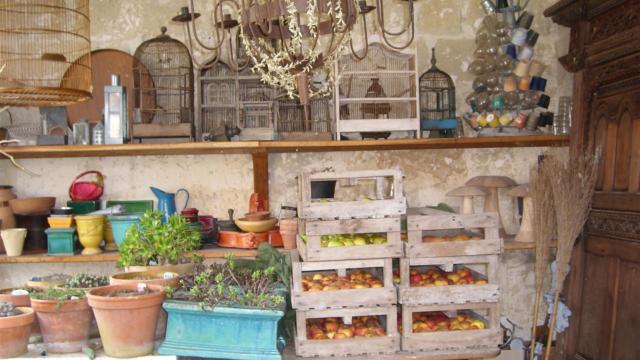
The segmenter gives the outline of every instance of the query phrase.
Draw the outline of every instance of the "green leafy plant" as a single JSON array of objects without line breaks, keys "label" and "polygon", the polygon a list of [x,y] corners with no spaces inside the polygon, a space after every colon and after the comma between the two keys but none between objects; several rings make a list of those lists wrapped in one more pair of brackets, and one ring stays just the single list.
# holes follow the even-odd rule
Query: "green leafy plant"
[{"label": "green leafy plant", "polygon": [[124,241],[119,247],[120,254],[119,267],[138,266],[177,264],[193,261],[193,257],[188,254],[200,247],[201,236],[199,232],[189,229],[185,220],[178,214],[172,215],[167,222],[162,223],[163,213],[156,211],[147,211],[141,218],[139,226],[132,226],[126,232]]},{"label": "green leafy plant", "polygon": [[106,276],[89,274],[87,273],[79,273],[81,274],[76,274],[66,280],[63,287],[72,288],[78,288],[85,289],[92,288],[109,285],[109,280]]},{"label": "green leafy plant", "polygon": [[192,301],[197,302],[205,308],[211,308],[222,305],[231,306],[243,306],[269,309],[281,307],[285,301],[285,297],[277,291],[281,283],[276,280],[275,270],[272,266],[265,269],[252,269],[248,267],[238,267],[235,258],[231,254],[224,264],[213,264],[208,267],[202,264],[198,264],[192,273],[186,275],[181,278],[179,288],[171,294],[173,299]]},{"label": "green leafy plant", "polygon": [[56,300],[62,302],[69,300],[80,299],[85,297],[85,291],[81,289],[71,288],[47,288],[46,290],[33,292],[30,294],[31,298],[41,300]]}]

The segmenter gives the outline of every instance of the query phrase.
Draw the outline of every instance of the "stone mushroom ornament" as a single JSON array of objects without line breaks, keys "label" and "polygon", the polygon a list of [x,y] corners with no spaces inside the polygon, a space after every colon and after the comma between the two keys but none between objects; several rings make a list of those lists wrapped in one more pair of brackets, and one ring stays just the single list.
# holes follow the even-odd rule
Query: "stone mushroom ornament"
[{"label": "stone mushroom ornament", "polygon": [[459,212],[461,214],[474,214],[473,203],[473,197],[481,196],[484,197],[488,194],[488,191],[481,187],[475,186],[462,186],[448,192],[446,195],[452,197],[462,197],[462,205]]},{"label": "stone mushroom ornament", "polygon": [[533,203],[530,195],[528,183],[527,184],[519,185],[510,190],[507,194],[515,198],[523,198],[523,212],[519,230],[515,237],[515,241],[520,242],[534,242],[534,237],[532,221],[533,207]]},{"label": "stone mushroom ornament", "polygon": [[495,212],[499,214],[499,230],[500,236],[504,237],[506,235],[503,224],[502,217],[499,208],[499,197],[498,190],[501,188],[506,188],[515,186],[518,184],[512,179],[505,176],[477,176],[470,179],[466,182],[466,186],[476,186],[485,188],[489,194],[485,199],[484,208],[484,212]]}]

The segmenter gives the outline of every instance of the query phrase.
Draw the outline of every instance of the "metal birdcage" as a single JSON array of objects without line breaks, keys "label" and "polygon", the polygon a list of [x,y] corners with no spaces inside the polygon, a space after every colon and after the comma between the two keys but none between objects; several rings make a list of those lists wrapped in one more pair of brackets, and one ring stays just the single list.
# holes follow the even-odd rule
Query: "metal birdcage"
[{"label": "metal birdcage", "polygon": [[436,65],[435,48],[432,48],[431,68],[422,75],[419,80],[419,88],[421,129],[426,130],[439,129],[444,136],[456,129],[455,96],[455,87],[452,78],[446,73],[440,70]]},{"label": "metal birdcage", "polygon": [[0,106],[62,106],[84,101],[91,98],[92,85],[90,53],[91,49],[89,9],[89,0],[51,0],[47,1],[35,0],[0,0]]},{"label": "metal birdcage", "polygon": [[162,34],[141,44],[136,50],[134,55],[137,61],[134,67],[134,95],[135,107],[140,109],[142,124],[133,124],[133,138],[156,137],[193,137],[194,79],[192,59],[186,45],[166,34],[166,27],[161,27]]}]

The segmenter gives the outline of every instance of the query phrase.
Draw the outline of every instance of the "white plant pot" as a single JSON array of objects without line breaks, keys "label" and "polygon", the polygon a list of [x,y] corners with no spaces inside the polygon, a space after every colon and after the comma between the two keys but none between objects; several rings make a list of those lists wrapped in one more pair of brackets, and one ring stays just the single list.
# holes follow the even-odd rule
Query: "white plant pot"
[{"label": "white plant pot", "polygon": [[27,233],[27,229],[21,228],[16,228],[12,229],[7,229],[0,231],[0,236],[2,239],[6,253],[6,255],[12,257],[19,256],[22,254],[25,240]]}]

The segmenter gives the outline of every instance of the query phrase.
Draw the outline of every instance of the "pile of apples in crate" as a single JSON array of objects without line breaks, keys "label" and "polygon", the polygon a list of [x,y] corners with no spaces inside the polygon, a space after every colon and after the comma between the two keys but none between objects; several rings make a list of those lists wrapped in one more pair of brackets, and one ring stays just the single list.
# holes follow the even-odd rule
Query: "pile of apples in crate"
[{"label": "pile of apples in crate", "polygon": [[344,324],[341,318],[308,319],[306,324],[307,330],[307,338],[315,340],[333,340],[346,339],[356,337],[369,337],[386,336],[386,331],[381,325],[377,317],[367,316],[353,317],[351,325]]},{"label": "pile of apples in crate", "polygon": [[[485,329],[486,327],[485,323],[481,320],[473,318],[467,314],[459,313],[454,316],[449,317],[443,312],[438,311],[434,312],[430,312],[412,313],[412,332],[416,333],[444,331],[471,330],[476,330]],[[402,330],[402,326],[400,322],[398,323],[401,332]]]},{"label": "pile of apples in crate", "polygon": [[302,280],[303,290],[312,292],[315,291],[330,291],[350,289],[380,288],[384,287],[383,282],[369,272],[361,270],[359,270],[345,276],[339,276],[335,273],[331,274],[325,274],[317,273],[312,275],[304,276]]},{"label": "pile of apples in crate", "polygon": [[466,268],[460,268],[452,272],[446,272],[437,268],[433,268],[420,272],[417,270],[410,270],[410,286],[414,287],[427,286],[467,285],[483,285],[488,283],[486,279],[480,278],[476,279],[471,271]]},{"label": "pile of apples in crate", "polygon": [[422,240],[425,243],[436,243],[454,241],[461,241],[480,240],[483,238],[477,234],[463,233],[459,233],[455,235],[446,235],[438,236],[428,235],[423,237]]},{"label": "pile of apples in crate", "polygon": [[[326,235],[321,236],[320,244],[322,248],[331,247],[356,246],[385,244],[387,241],[386,237],[382,235],[373,233],[367,233],[365,234],[348,234]],[[301,234],[301,237],[306,244],[306,236]]]}]

